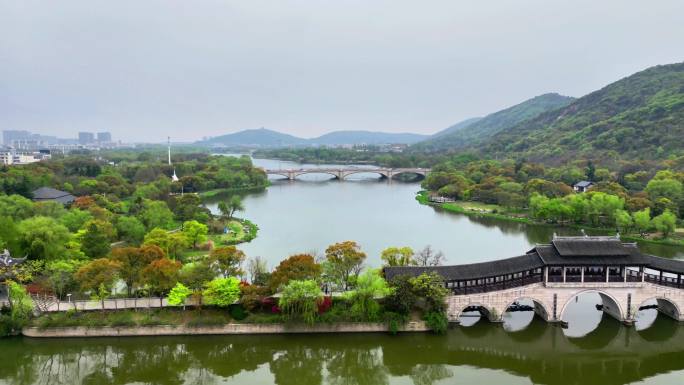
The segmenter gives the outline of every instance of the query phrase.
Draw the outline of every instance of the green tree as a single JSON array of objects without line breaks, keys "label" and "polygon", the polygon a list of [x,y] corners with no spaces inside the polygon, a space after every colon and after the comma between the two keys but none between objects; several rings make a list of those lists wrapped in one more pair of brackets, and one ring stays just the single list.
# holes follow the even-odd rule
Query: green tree
[{"label": "green tree", "polygon": [[155,245],[164,250],[166,254],[169,254],[170,242],[170,234],[166,230],[159,228],[153,228],[144,238],[143,245]]},{"label": "green tree", "polygon": [[446,304],[445,299],[448,294],[448,290],[444,286],[443,279],[437,273],[431,272],[433,273],[424,273],[410,280],[414,293],[425,301],[427,312],[431,311],[444,312],[446,309]]},{"label": "green tree", "polygon": [[633,224],[632,218],[628,212],[624,210],[618,210],[615,214],[616,224],[620,232],[628,233]]},{"label": "green tree", "polygon": [[35,215],[34,210],[34,204],[31,200],[19,195],[4,195],[0,194],[0,217],[10,217],[17,221],[29,218]]},{"label": "green tree", "polygon": [[169,229],[173,224],[173,214],[164,201],[158,201],[144,200],[141,211],[138,215],[138,217],[148,230],[158,228]]},{"label": "green tree", "polygon": [[639,232],[642,236],[649,231],[652,227],[650,208],[645,208],[645,209],[632,213],[633,218],[633,222],[635,227]]},{"label": "green tree", "polygon": [[100,258],[106,256],[109,252],[111,248],[110,245],[110,241],[105,231],[103,231],[103,227],[97,223],[101,221],[91,221],[86,226],[86,230],[81,239],[82,250],[89,258],[94,259]]},{"label": "green tree", "polygon": [[46,217],[34,217],[21,221],[18,226],[19,240],[20,246],[29,257],[35,259],[40,259],[53,260],[62,258],[66,252],[65,246],[71,236],[66,227],[58,223],[55,219]]},{"label": "green tree", "polygon": [[206,242],[208,238],[208,227],[205,225],[194,220],[190,221],[183,222],[183,232],[194,248],[196,248],[200,244]]},{"label": "green tree", "polygon": [[244,271],[240,268],[245,259],[246,255],[234,246],[226,246],[224,247],[218,247],[211,250],[209,256],[210,265],[216,269],[218,273],[224,277],[235,276],[240,276],[244,275]]},{"label": "green tree", "polygon": [[346,241],[331,245],[326,250],[326,260],[328,268],[328,273],[335,282],[341,284],[346,291],[349,286],[351,277],[356,278],[360,272],[364,261],[367,255],[360,250],[360,246],[356,242],[350,241]]},{"label": "green tree", "polygon": [[384,262],[386,266],[406,266],[415,265],[415,261],[413,259],[414,251],[409,247],[389,247],[382,251],[381,258]]},{"label": "green tree", "polygon": [[74,274],[82,264],[80,261],[74,260],[57,260],[55,261],[51,261],[46,264],[45,271],[49,285],[57,296],[58,298],[63,299],[69,289],[75,288]]},{"label": "green tree", "polygon": [[60,218],[60,222],[70,230],[68,231],[74,232],[79,231],[77,230],[82,229],[85,224],[93,219],[93,216],[87,211],[74,208],[70,210]]},{"label": "green tree", "polygon": [[220,202],[218,207],[223,216],[229,218],[233,218],[234,214],[239,211],[244,211],[244,205],[241,197],[237,195],[233,195],[228,202]]},{"label": "green tree", "polygon": [[195,262],[186,264],[184,264],[179,273],[181,282],[188,287],[193,290],[193,292],[198,298],[198,302],[201,306],[202,298],[202,290],[204,287],[205,283],[215,278],[215,273],[211,268],[209,264],[204,261]]},{"label": "green tree", "polygon": [[404,275],[396,276],[390,281],[391,293],[387,295],[384,302],[387,310],[393,312],[404,315],[409,315],[409,314],[415,305],[418,299],[417,295],[414,292],[413,284],[411,282],[411,277]]},{"label": "green tree", "polygon": [[11,311],[10,315],[14,325],[18,328],[20,328],[27,323],[33,313],[34,303],[24,287],[13,281],[7,281],[8,293],[8,298],[10,303]]},{"label": "green tree", "polygon": [[318,280],[322,272],[322,266],[316,262],[313,256],[309,254],[297,254],[289,257],[279,263],[272,273],[269,279],[268,284],[272,291],[276,291],[280,288],[288,283],[292,280]]},{"label": "green tree", "polygon": [[653,218],[652,222],[657,231],[661,232],[663,238],[667,238],[670,234],[674,232],[676,227],[676,217],[673,213],[668,210],[659,215]]},{"label": "green tree", "polygon": [[146,232],[145,227],[140,220],[133,216],[120,216],[116,222],[116,228],[120,238],[128,243],[128,244],[136,246],[140,244],[143,240]]},{"label": "green tree", "polygon": [[284,315],[291,319],[300,319],[309,324],[313,324],[315,320],[319,305],[323,299],[323,294],[317,282],[310,280],[292,280],[284,287],[279,300],[279,306]]},{"label": "green tree", "polygon": [[378,298],[383,298],[392,292],[384,278],[382,278],[379,271],[375,269],[369,269],[359,275],[354,290],[349,292],[345,293],[345,297],[351,305],[351,313],[358,319],[363,319],[371,321],[378,321],[380,313],[380,306],[378,302]]},{"label": "green tree", "polygon": [[645,189],[652,201],[658,200],[660,198],[665,198],[677,202],[681,200],[684,194],[684,185],[678,180],[670,178],[660,178],[658,175],[649,181]]},{"label": "green tree", "polygon": [[190,243],[187,237],[184,233],[180,232],[176,232],[168,234],[168,250],[167,254],[173,258],[177,258],[180,251],[181,251],[190,247]]},{"label": "green tree", "polygon": [[206,304],[222,307],[226,307],[234,303],[238,300],[240,295],[239,280],[234,277],[229,277],[225,278],[216,278],[206,284],[206,288],[204,291],[204,296]]},{"label": "green tree", "polygon": [[192,294],[192,290],[191,290],[181,283],[179,281],[170,291],[168,297],[168,302],[170,305],[177,306],[183,305],[185,308],[185,302],[187,298]]}]

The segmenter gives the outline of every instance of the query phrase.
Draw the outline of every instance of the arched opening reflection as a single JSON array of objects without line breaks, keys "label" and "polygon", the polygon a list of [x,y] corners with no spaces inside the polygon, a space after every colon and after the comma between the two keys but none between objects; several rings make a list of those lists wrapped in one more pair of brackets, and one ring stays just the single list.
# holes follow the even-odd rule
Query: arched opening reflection
[{"label": "arched opening reflection", "polygon": [[610,295],[596,291],[586,291],[573,296],[564,306],[561,315],[561,319],[563,322],[563,331],[566,336],[573,338],[583,337],[587,335],[598,328],[604,317],[611,317],[617,319],[622,319],[622,310],[619,305]]},{"label": "arched opening reflection", "polygon": [[537,317],[545,321],[548,319],[548,311],[540,302],[530,298],[521,298],[517,299],[507,306],[505,311],[502,316],[504,330],[511,332],[516,332],[524,330],[529,327],[533,320]]},{"label": "arched opening reflection", "polygon": [[466,307],[461,312],[458,318],[460,326],[466,327],[470,327],[477,324],[481,321],[488,321],[490,317],[490,311],[485,307],[481,305],[474,304]]},{"label": "arched opening reflection", "polygon": [[661,324],[669,320],[678,320],[680,315],[680,310],[674,302],[666,298],[651,298],[641,303],[635,315],[635,327],[637,331],[642,331],[653,328],[657,324]]}]

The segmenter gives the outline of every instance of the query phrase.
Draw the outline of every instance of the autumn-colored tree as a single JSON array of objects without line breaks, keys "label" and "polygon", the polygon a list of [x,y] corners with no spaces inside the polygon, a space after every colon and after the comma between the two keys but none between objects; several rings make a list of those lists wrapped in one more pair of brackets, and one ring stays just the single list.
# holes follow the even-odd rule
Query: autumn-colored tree
[{"label": "autumn-colored tree", "polygon": [[142,276],[145,283],[149,285],[152,291],[157,293],[161,297],[168,293],[176,284],[179,278],[179,272],[181,268],[181,263],[165,257],[151,261],[142,271]]},{"label": "autumn-colored tree", "polygon": [[164,257],[164,253],[158,246],[152,245],[147,245],[140,248],[130,247],[112,249],[111,256],[112,260],[119,262],[120,266],[119,273],[120,277],[126,284],[129,297],[132,292],[143,280],[143,270],[154,260]]},{"label": "autumn-colored tree", "polygon": [[382,251],[381,258],[387,266],[408,266],[416,264],[413,258],[414,251],[409,247],[389,247]]},{"label": "autumn-colored tree", "polygon": [[327,273],[337,284],[341,284],[346,291],[349,286],[351,277],[356,278],[361,271],[363,262],[366,258],[366,254],[360,250],[360,246],[355,241],[346,241],[330,245],[326,250],[326,259]]},{"label": "autumn-colored tree", "polygon": [[81,209],[87,209],[94,205],[95,205],[95,200],[90,196],[80,196],[82,197],[77,197],[72,204],[72,206]]},{"label": "autumn-colored tree", "polygon": [[210,251],[209,260],[211,265],[218,273],[224,277],[235,276],[240,276],[244,274],[244,272],[241,268],[241,266],[246,257],[245,253],[233,246],[226,246],[224,247],[219,247],[215,248]]},{"label": "autumn-colored tree", "polygon": [[272,290],[277,290],[292,280],[317,280],[320,276],[322,272],[322,266],[315,262],[314,256],[307,254],[296,254],[280,262],[271,275],[268,283]]},{"label": "autumn-colored tree", "polygon": [[99,299],[102,303],[102,308],[104,312],[104,299],[111,293],[112,287],[118,278],[118,273],[121,266],[120,262],[105,258],[101,258],[92,261],[81,267],[75,274],[75,279],[80,285],[83,291],[90,292],[93,297]]}]

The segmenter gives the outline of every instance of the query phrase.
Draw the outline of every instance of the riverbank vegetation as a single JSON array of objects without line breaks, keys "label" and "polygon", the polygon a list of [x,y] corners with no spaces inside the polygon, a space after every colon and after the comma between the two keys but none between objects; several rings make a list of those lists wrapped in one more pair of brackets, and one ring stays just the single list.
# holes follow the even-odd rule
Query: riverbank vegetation
[{"label": "riverbank vegetation", "polygon": [[[579,226],[616,230],[623,234],[673,242],[681,241],[681,236],[675,233],[684,213],[684,172],[673,169],[665,169],[655,172],[635,171],[619,175],[607,169],[597,168],[590,162],[585,162],[584,167],[570,166],[555,169],[524,162],[481,161],[464,165],[443,164],[436,166],[423,183],[428,193],[418,198],[424,203],[434,196],[449,198],[455,202],[442,205],[450,211],[496,215],[505,219],[558,225]],[[591,181],[592,185],[584,192],[574,191],[572,185],[581,180]]]},{"label": "riverbank vegetation", "polygon": [[[252,258],[245,265],[246,255],[234,246],[216,247],[207,255],[182,261],[170,258],[163,244],[144,243],[141,247],[116,248],[108,256],[67,266],[33,271],[30,277],[22,274],[23,264],[5,272],[32,288],[41,287],[42,305],[34,305],[41,315],[34,319],[25,311],[21,323],[6,323],[10,331],[27,324],[43,328],[63,326],[122,326],[177,325],[193,326],[218,325],[234,322],[253,323],[302,323],[375,322],[386,323],[391,331],[396,332],[410,319],[423,318],[435,332],[442,333],[446,327],[446,290],[440,276],[425,274],[415,278],[399,277],[389,282],[384,279],[380,270],[363,268],[366,255],[354,241],[344,241],[327,247],[324,259],[319,261],[311,254],[298,254],[286,258],[271,272],[259,258]],[[169,307],[161,309],[137,308],[114,310],[105,306],[105,301],[113,297],[144,298],[152,296],[166,297]],[[44,298],[63,299],[68,291],[71,298],[88,298],[101,302],[101,310],[77,311],[75,306],[63,304],[60,312],[47,312],[50,302]],[[420,254],[403,261],[407,264],[439,263],[439,258],[428,247],[430,260],[421,259]],[[11,292],[11,313],[18,306],[21,295]],[[12,282],[12,286],[26,294],[24,286]],[[408,252],[406,248],[389,248],[388,255],[394,249]],[[32,313],[34,303],[28,306]]]}]

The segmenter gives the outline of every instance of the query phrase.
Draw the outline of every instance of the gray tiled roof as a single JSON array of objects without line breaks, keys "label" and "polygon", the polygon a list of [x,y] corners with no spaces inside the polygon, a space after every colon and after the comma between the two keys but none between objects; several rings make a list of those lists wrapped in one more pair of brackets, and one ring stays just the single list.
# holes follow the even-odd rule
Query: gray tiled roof
[{"label": "gray tiled roof", "polygon": [[75,200],[75,196],[67,192],[48,187],[41,187],[32,192],[34,201],[57,201],[64,204],[70,203]]},{"label": "gray tiled roof", "polygon": [[543,267],[543,263],[536,253],[530,253],[524,255],[500,260],[478,263],[460,265],[420,267],[412,266],[390,267],[385,267],[384,272],[386,279],[391,279],[394,277],[402,275],[417,276],[425,272],[435,272],[442,276],[446,281],[459,280],[465,280],[496,276],[515,273]]},{"label": "gray tiled roof", "polygon": [[459,281],[498,276],[532,270],[546,266],[600,266],[604,265],[621,266],[643,266],[657,270],[680,274],[684,274],[684,261],[663,258],[642,254],[635,243],[623,243],[616,237],[555,237],[550,244],[538,245],[524,255],[495,261],[460,265],[421,267],[416,266],[384,267],[384,274],[387,279],[402,275],[417,276],[426,272],[435,272],[442,276],[446,281]]}]

